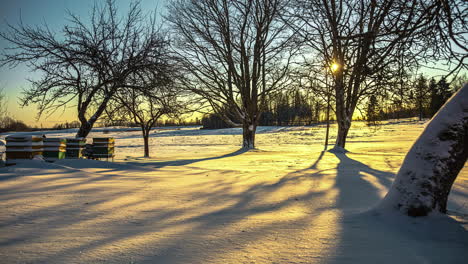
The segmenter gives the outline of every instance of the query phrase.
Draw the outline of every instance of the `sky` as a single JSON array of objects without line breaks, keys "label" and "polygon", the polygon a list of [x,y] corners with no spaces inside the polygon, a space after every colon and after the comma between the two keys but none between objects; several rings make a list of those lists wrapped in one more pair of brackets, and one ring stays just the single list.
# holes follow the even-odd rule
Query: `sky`
[{"label": "sky", "polygon": [[[46,23],[51,28],[58,31],[67,23],[67,18],[66,9],[78,15],[86,21],[89,13],[91,10],[95,0],[2,0],[0,8],[0,30],[3,31],[6,27],[7,23],[15,25],[22,19],[23,23],[27,25],[34,25]],[[30,86],[27,78],[38,78],[38,74],[30,71],[25,65],[19,65],[12,69],[7,66],[0,68],[0,89],[2,88],[7,97],[7,109],[9,113],[13,118],[23,120],[26,124],[41,127],[50,127],[57,123],[70,122],[76,120],[76,107],[71,105],[66,109],[60,110],[50,116],[44,116],[38,120],[36,120],[37,107],[35,105],[21,108],[18,97],[20,97],[22,91]],[[156,8],[162,13],[166,0],[142,0],[141,4],[144,11],[154,10]],[[130,4],[130,0],[115,0],[120,12],[125,12]],[[0,38],[0,51],[9,47],[9,43]]]}]

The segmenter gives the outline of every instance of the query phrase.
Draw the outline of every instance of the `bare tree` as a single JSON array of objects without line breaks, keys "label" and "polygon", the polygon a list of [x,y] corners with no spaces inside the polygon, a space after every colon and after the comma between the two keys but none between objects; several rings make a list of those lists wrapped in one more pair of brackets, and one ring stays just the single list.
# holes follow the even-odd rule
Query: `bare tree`
[{"label": "bare tree", "polygon": [[150,71],[157,72],[159,65],[154,63],[155,57],[159,56],[160,47],[165,43],[164,38],[160,37],[158,30],[155,25],[154,15],[147,15],[142,12],[138,1],[131,4],[128,13],[123,17],[119,17],[113,0],[108,0],[102,5],[94,5],[88,22],[69,12],[69,24],[64,26],[59,34],[51,30],[47,25],[37,26],[27,26],[21,22],[16,26],[8,25],[8,30],[0,33],[2,37],[10,43],[11,47],[6,50],[0,60],[0,65],[8,65],[13,67],[20,63],[26,63],[31,70],[42,73],[42,78],[35,80],[30,80],[32,87],[24,91],[24,95],[21,100],[23,105],[38,104],[39,111],[38,116],[51,112],[75,102],[81,126],[77,133],[76,137],[86,137],[113,97],[119,90],[129,86],[129,76],[139,72]]},{"label": "bare tree", "polygon": [[446,214],[448,196],[452,186],[459,172],[465,164],[468,158],[468,84],[464,85],[439,111],[433,118],[407,154],[390,190],[379,206],[380,209],[395,209],[411,216],[425,216],[434,211]]},{"label": "bare tree", "polygon": [[2,121],[5,116],[6,118],[7,110],[7,103],[6,96],[4,92],[3,88],[0,87],[0,128],[1,126],[1,121]]},{"label": "bare tree", "polygon": [[6,125],[7,119],[7,103],[6,96],[4,92],[3,87],[1,87],[0,90],[0,131],[2,131],[6,128],[7,124]]},{"label": "bare tree", "polygon": [[144,89],[132,89],[126,88],[119,91],[110,104],[110,106],[106,111],[108,118],[118,120],[129,120],[141,127],[144,143],[144,157],[150,157],[149,140],[150,131],[158,122],[163,115],[170,116],[176,115],[186,108],[183,101],[178,99],[179,91],[172,86],[173,82],[169,77],[169,72],[166,72],[164,77],[156,79],[148,78],[140,75],[137,79],[133,80],[133,84],[146,88]]},{"label": "bare tree", "polygon": [[[454,52],[450,45],[450,38],[462,45],[467,41],[460,32],[466,31],[466,24],[460,14],[461,10],[455,7],[454,3],[462,1],[420,1],[386,0],[382,1],[368,0],[295,0],[289,16],[290,23],[296,32],[309,47],[312,54],[308,59],[315,61],[318,65],[320,60],[328,65],[336,64],[340,66],[334,73],[334,87],[335,107],[338,126],[338,132],[335,149],[344,149],[354,112],[362,98],[366,97],[390,83],[392,79],[397,78],[405,67],[418,65],[422,59],[457,59],[459,67],[464,67],[462,54]],[[452,18],[450,28],[438,20],[448,15]],[[440,43],[435,43],[431,36],[448,41]]]},{"label": "bare tree", "polygon": [[324,105],[326,110],[325,118],[326,124],[326,129],[324,147],[325,151],[328,148],[330,124],[330,112],[334,113],[336,112],[333,106],[335,97],[333,95],[331,76],[338,70],[338,64],[327,65],[329,64],[323,65],[323,62],[315,65],[311,65],[306,61],[298,70],[298,75],[294,79],[299,82],[299,86],[315,96],[315,100],[321,101]]},{"label": "bare tree", "polygon": [[185,87],[206,100],[212,109],[231,125],[238,126],[221,109],[234,109],[234,114],[238,120],[242,120],[243,134],[243,148],[250,149],[255,148],[255,133],[261,113],[259,105],[265,99],[267,95],[279,89],[287,83],[287,78],[291,60],[296,50],[286,26],[281,20],[281,15],[288,1],[283,0],[173,0],[169,5],[167,18],[172,26],[176,40],[176,52],[179,56],[182,67],[186,73],[186,77],[183,81]]}]

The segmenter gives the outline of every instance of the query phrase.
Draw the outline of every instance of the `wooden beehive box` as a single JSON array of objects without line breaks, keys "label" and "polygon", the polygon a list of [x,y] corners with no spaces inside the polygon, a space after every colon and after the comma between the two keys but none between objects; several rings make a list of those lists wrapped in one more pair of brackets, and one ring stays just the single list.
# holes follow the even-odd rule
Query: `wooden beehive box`
[{"label": "wooden beehive box", "polygon": [[11,161],[17,159],[32,159],[36,156],[42,156],[43,152],[43,137],[37,136],[28,135],[24,136],[13,135],[6,137],[6,159]]},{"label": "wooden beehive box", "polygon": [[113,158],[115,154],[114,152],[115,148],[115,142],[114,138],[93,138],[93,148],[92,146],[93,157],[98,158]]},{"label": "wooden beehive box", "polygon": [[84,138],[67,138],[66,141],[66,154],[65,154],[67,159],[71,159],[82,158],[84,149],[86,144],[86,139]]},{"label": "wooden beehive box", "polygon": [[43,155],[46,160],[50,160],[63,159],[66,157],[66,144],[67,140],[64,138],[44,138],[43,142],[44,148],[44,150]]}]

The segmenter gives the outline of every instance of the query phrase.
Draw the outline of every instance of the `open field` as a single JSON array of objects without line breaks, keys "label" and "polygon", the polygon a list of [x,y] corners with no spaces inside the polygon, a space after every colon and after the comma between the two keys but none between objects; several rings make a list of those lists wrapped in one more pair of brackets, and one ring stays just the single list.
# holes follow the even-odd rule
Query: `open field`
[{"label": "open field", "polygon": [[[114,163],[88,160],[63,160],[53,163],[30,161],[0,169],[0,263],[280,263],[464,263],[468,257],[468,165],[464,167],[452,190],[449,203],[449,216],[435,215],[422,219],[375,213],[371,209],[386,193],[408,149],[424,127],[424,122],[407,120],[399,122],[386,122],[377,128],[370,128],[360,122],[354,123],[349,136],[346,155],[323,152],[324,127],[260,127],[257,136],[257,150],[246,152],[240,151],[241,129],[203,130],[196,128],[156,129],[150,139],[152,159],[144,159],[141,131],[111,128],[109,134],[104,134],[98,128],[89,137],[107,136],[116,138],[117,155]],[[73,136],[73,131],[46,131],[48,137]],[[332,127],[331,135],[335,135],[336,127]]]}]

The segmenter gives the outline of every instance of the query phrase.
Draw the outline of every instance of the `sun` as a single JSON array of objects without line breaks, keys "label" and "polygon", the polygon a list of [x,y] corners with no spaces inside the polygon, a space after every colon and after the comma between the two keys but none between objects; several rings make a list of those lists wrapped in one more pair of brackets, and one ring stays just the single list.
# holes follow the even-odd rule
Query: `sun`
[{"label": "sun", "polygon": [[334,64],[333,62],[330,66],[331,71],[334,72],[339,71],[337,70],[341,67],[340,66],[339,64],[334,62]]}]

